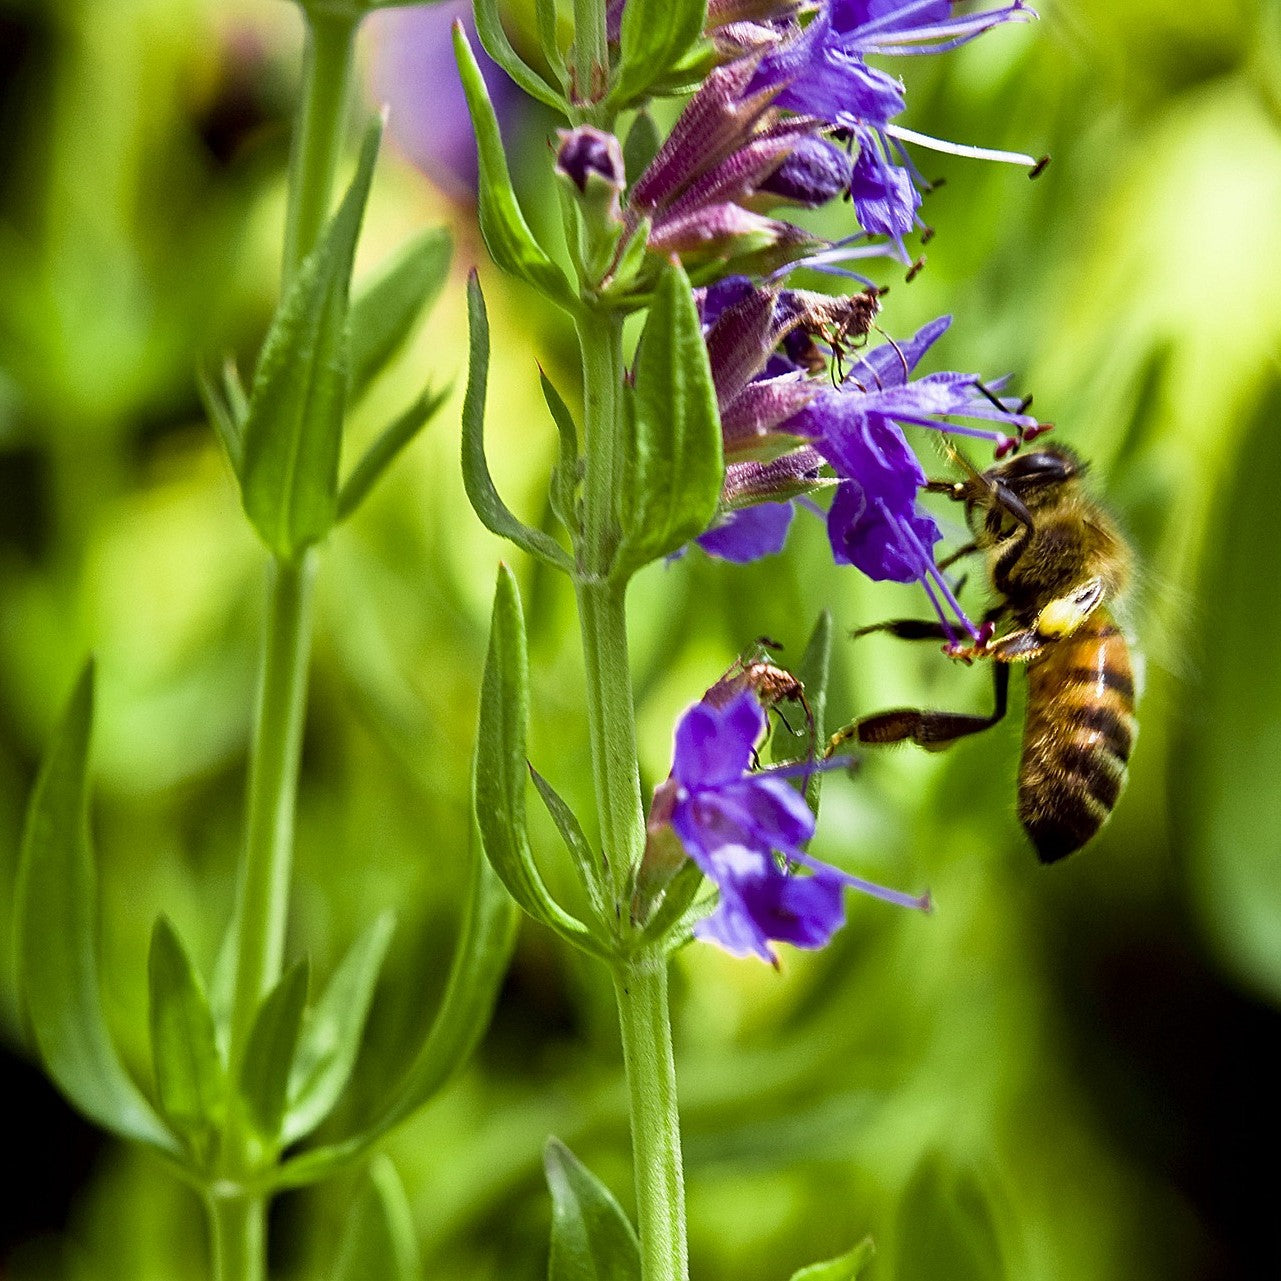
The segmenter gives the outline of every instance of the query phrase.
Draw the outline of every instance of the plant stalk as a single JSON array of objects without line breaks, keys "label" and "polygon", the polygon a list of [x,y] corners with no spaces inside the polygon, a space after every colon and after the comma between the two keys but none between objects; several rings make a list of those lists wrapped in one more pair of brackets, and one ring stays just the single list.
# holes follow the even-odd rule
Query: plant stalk
[{"label": "plant stalk", "polygon": [[352,85],[354,46],[359,17],[338,13],[304,12],[306,27],[303,70],[303,94],[292,146],[282,276],[286,288],[317,242],[329,216],[335,178],[342,147],[347,105]]},{"label": "plant stalk", "polygon": [[686,1281],[688,1270],[683,1173],[675,1072],[670,1023],[666,954],[656,947],[617,966],[614,977],[623,1047],[632,1132],[635,1190],[643,1281]]},{"label": "plant stalk", "polygon": [[212,1253],[212,1270],[214,1281],[265,1281],[266,1270],[265,1229],[266,1203],[264,1198],[245,1196],[209,1196],[207,1204],[211,1227]]},{"label": "plant stalk", "polygon": [[643,848],[644,816],[641,801],[633,697],[629,667],[624,583],[611,580],[609,571],[620,537],[615,505],[620,466],[620,397],[623,378],[620,317],[610,312],[584,315],[578,325],[584,373],[585,470],[583,484],[583,520],[575,582],[586,673],[587,710],[596,798],[601,828],[604,869],[610,901],[623,905],[630,900],[629,878]]}]

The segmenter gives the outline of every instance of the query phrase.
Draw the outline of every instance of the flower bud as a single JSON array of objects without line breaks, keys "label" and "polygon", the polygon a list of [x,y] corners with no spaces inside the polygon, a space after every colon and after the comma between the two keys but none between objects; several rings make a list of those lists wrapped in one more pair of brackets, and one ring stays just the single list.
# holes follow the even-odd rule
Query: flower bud
[{"label": "flower bud", "polygon": [[844,149],[822,138],[811,136],[799,139],[787,157],[758,187],[760,194],[807,208],[816,208],[849,190],[853,167],[851,159]]},{"label": "flower bud", "polygon": [[620,198],[626,184],[622,148],[616,136],[585,124],[572,130],[557,130],[560,141],[555,168],[558,175],[572,183],[582,201],[594,209],[601,209],[610,221],[621,222]]}]

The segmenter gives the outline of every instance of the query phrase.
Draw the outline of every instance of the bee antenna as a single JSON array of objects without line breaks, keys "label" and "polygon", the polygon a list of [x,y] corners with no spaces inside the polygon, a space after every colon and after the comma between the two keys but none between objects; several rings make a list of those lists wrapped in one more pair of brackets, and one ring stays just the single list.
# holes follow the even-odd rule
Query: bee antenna
[{"label": "bee antenna", "polygon": [[[990,388],[981,380],[976,378],[973,385],[993,406],[1007,414],[1012,412]],[[1017,413],[1022,411],[1021,405]]]}]

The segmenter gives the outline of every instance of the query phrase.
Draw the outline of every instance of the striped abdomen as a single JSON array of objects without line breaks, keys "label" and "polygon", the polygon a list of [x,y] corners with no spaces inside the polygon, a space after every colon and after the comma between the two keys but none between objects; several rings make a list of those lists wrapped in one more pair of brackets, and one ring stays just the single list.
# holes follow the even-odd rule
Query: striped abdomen
[{"label": "striped abdomen", "polygon": [[1102,609],[1071,636],[1055,642],[1029,666],[1026,721],[1019,775],[1018,809],[1020,819],[1042,862],[1051,863],[1077,850],[1093,837],[1113,810],[1122,787],[1135,734],[1133,673],[1126,638]]}]

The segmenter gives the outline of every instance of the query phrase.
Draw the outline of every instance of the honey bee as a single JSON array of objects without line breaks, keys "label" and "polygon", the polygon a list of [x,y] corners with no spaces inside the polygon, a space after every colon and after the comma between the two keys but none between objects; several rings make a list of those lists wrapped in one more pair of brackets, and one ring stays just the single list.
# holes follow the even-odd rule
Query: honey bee
[{"label": "honey bee", "polygon": [[[1129,582],[1133,555],[1111,516],[1088,494],[1082,479],[1086,466],[1070,450],[1055,446],[1018,454],[981,473],[957,456],[968,472],[964,480],[931,482],[929,488],[964,504],[973,540],[941,564],[941,568],[973,552],[985,556],[988,582],[999,602],[986,614],[978,641],[970,645],[947,644],[945,652],[966,662],[983,659],[993,662],[996,702],[991,716],[901,708],[866,717],[832,736],[829,753],[853,738],[862,743],[914,742],[933,751],[997,724],[1006,714],[1010,664],[1024,664],[1027,671],[1026,715],[1018,780],[1018,816],[1042,863],[1053,863],[1082,847],[1099,831],[1118,801],[1136,733],[1134,672],[1128,644],[1108,609]],[[896,619],[862,631],[884,631],[908,639],[948,639],[940,623]]]}]

